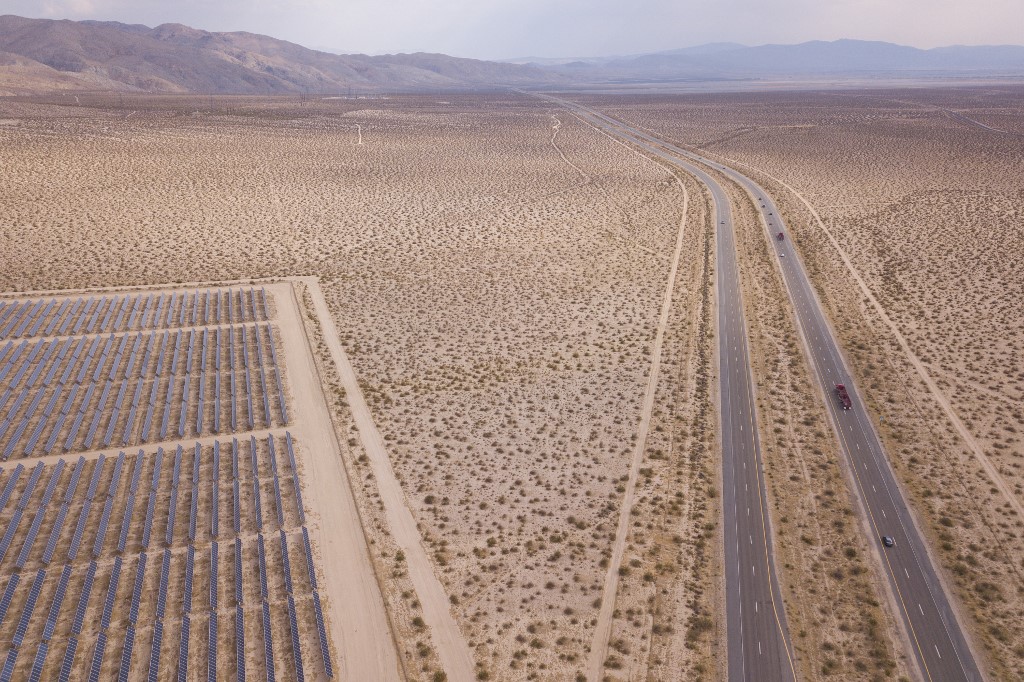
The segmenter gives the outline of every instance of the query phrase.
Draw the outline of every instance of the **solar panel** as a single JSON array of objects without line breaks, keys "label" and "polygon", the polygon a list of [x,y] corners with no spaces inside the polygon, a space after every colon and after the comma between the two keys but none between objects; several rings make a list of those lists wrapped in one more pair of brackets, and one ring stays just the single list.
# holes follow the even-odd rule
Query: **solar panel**
[{"label": "solar panel", "polygon": [[84,531],[92,504],[92,499],[86,499],[80,512],[68,554],[68,559],[73,561],[77,557],[84,535]]},{"label": "solar panel", "polygon": [[247,410],[247,419],[249,428],[251,429],[255,428],[255,415],[253,409],[252,390],[251,379],[248,371],[246,369],[243,373],[245,381],[246,400]]},{"label": "solar panel", "polygon": [[48,303],[46,304],[41,313],[29,330],[28,335],[31,336],[35,336],[45,321],[56,302],[55,298]]},{"label": "solar panel", "polygon": [[215,611],[211,611],[209,619],[208,642],[208,682],[217,682],[218,636],[218,626],[217,615]]},{"label": "solar panel", "polygon": [[70,682],[71,677],[71,673],[78,644],[77,637],[71,636],[69,640],[62,663],[59,675],[58,682]]},{"label": "solar panel", "polygon": [[197,322],[198,313],[199,291],[197,290],[193,297],[193,305],[191,315],[191,324],[195,325]]},{"label": "solar panel", "polygon": [[44,465],[40,462],[33,470],[25,489],[22,494],[16,506],[14,514],[12,518],[9,522],[2,540],[0,540],[0,561],[1,563],[12,543],[23,515],[26,506],[33,493],[43,469]]},{"label": "solar panel", "polygon": [[29,677],[29,682],[40,682],[44,663],[48,653],[49,645],[47,641],[41,641],[38,646]]},{"label": "solar panel", "polygon": [[[46,351],[40,360],[35,366],[30,374],[26,385],[30,388],[34,386],[36,382],[42,374],[43,370],[49,366],[48,363],[52,357],[58,346],[58,342],[52,342],[47,346]],[[55,361],[54,366],[58,365]]]},{"label": "solar panel", "polygon": [[64,460],[58,460],[42,498],[39,504],[27,535],[15,564],[18,569],[22,568],[28,559],[32,548],[37,537],[57,483],[64,469]]},{"label": "solar panel", "polygon": [[285,531],[282,529],[280,532],[280,548],[282,556],[282,564],[286,588],[287,593],[292,594],[293,592],[291,568],[287,542]]},{"label": "solar panel", "polygon": [[42,562],[47,566],[51,561],[56,548],[56,544],[58,540],[69,510],[69,506],[67,502],[63,502],[58,511],[58,515],[53,525],[45,547]]},{"label": "solar panel", "polygon": [[124,552],[125,549],[134,511],[136,499],[136,495],[144,457],[143,451],[139,450],[135,460],[127,498],[123,515],[117,550],[119,552]]},{"label": "solar panel", "polygon": [[139,561],[136,568],[136,572],[132,595],[132,606],[138,608],[141,602],[142,594],[142,590],[144,586],[145,573],[148,561],[148,555],[143,551],[139,556]]},{"label": "solar panel", "polygon": [[122,451],[116,461],[114,470],[102,512],[100,523],[97,533],[92,552],[93,557],[98,558],[102,550],[105,539],[114,502],[120,483],[121,475],[123,470],[124,454]]},{"label": "solar panel", "polygon": [[118,677],[118,682],[126,682],[129,678],[130,668],[136,633],[135,626],[133,623],[129,623],[125,630],[125,634]]},{"label": "solar panel", "polygon": [[241,539],[236,537],[234,541],[234,547],[235,601],[237,606],[243,603],[243,585],[242,562],[243,559]]},{"label": "solar panel", "polygon": [[3,595],[0,599],[0,625],[2,625],[5,619],[15,592],[21,578],[20,574],[14,573],[10,578]]},{"label": "solar panel", "polygon": [[103,442],[104,447],[109,446],[120,415],[127,386],[128,380],[124,379],[121,384],[112,414],[110,418],[104,435]]},{"label": "solar panel", "polygon": [[178,292],[172,292],[171,300],[168,308],[166,322],[166,326],[171,326],[173,322],[173,318],[175,310],[175,305],[177,301],[178,296]]},{"label": "solar panel", "polygon": [[265,659],[265,663],[267,678],[267,682],[272,682],[276,679],[273,652],[273,642],[271,630],[269,604],[265,599],[262,603],[262,621]]},{"label": "solar panel", "polygon": [[183,596],[183,613],[191,613],[192,592],[193,588],[194,562],[195,548],[191,544],[187,547],[185,582]]},{"label": "solar panel", "polygon": [[160,326],[164,318],[163,314],[166,298],[166,294],[160,294],[155,313],[149,325],[151,327],[155,327]]},{"label": "solar panel", "polygon": [[122,445],[127,445],[131,439],[137,417],[139,405],[145,380],[141,378],[137,380],[132,402],[123,433],[122,440]]},{"label": "solar panel", "polygon": [[180,355],[180,351],[183,334],[183,330],[178,330],[175,337],[175,343],[172,356],[171,375],[177,375]]},{"label": "solar panel", "polygon": [[259,571],[261,586],[261,595],[263,600],[269,599],[267,580],[267,575],[265,553],[265,547],[263,535],[261,533],[257,535],[257,544],[259,567]]},{"label": "solar panel", "polygon": [[236,678],[237,682],[245,682],[246,677],[245,672],[245,642],[244,619],[244,611],[242,605],[237,605],[235,611],[235,635],[236,657]]},{"label": "solar panel", "polygon": [[[46,328],[44,334],[48,336],[51,335],[64,314],[73,301],[69,298],[64,300],[52,319],[50,323]],[[59,333],[63,334],[63,330]],[[78,299],[80,304],[81,299]]]},{"label": "solar panel", "polygon": [[263,527],[262,507],[260,497],[260,483],[258,479],[255,479],[253,483],[254,507],[255,505],[257,529],[262,531]]},{"label": "solar panel", "polygon": [[0,682],[10,682],[13,676],[16,663],[19,653],[18,647],[15,647],[9,650],[3,666],[0,670]]},{"label": "solar panel", "polygon": [[57,587],[54,594],[44,627],[43,640],[48,641],[50,640],[56,627],[65,595],[71,578],[72,568],[71,564],[66,564],[63,568]]},{"label": "solar panel", "polygon": [[218,595],[218,583],[219,545],[215,541],[211,546],[210,575],[209,597],[210,611],[217,611]]},{"label": "solar panel", "polygon": [[62,335],[66,332],[69,326],[75,319],[85,300],[79,297],[72,306],[68,315],[61,324],[59,328],[58,333]]},{"label": "solar panel", "polygon": [[38,462],[31,472],[29,480],[19,500],[17,507],[23,509],[25,508],[44,470],[45,466],[42,462]]},{"label": "solar panel", "polygon": [[38,569],[28,597],[24,606],[12,642],[13,648],[16,652],[21,646],[27,633],[28,628],[45,579],[46,573],[45,569]]},{"label": "solar panel", "polygon": [[0,513],[6,508],[17,482],[24,470],[24,465],[19,463],[11,473],[5,484],[3,489],[0,493]]},{"label": "solar panel", "polygon": [[150,543],[151,537],[152,525],[156,502],[157,492],[152,490],[149,492],[147,508],[144,525],[142,544],[143,548],[148,548]]},{"label": "solar panel", "polygon": [[233,369],[230,374],[230,387],[231,405],[230,420],[232,431],[237,431],[237,384],[235,372]]},{"label": "solar panel", "polygon": [[194,329],[189,330],[187,354],[186,359],[186,373],[191,373],[193,369],[193,364],[195,344],[195,340],[196,330]]},{"label": "solar panel", "polygon": [[107,309],[99,328],[101,332],[106,329],[109,323],[111,317],[119,301],[120,296],[115,296]]},{"label": "solar panel", "polygon": [[98,682],[104,654],[107,642],[107,632],[101,631],[98,636],[89,674],[89,682]]},{"label": "solar panel", "polygon": [[17,529],[24,512],[23,508],[17,507],[14,513],[2,540],[0,540],[0,563],[3,560],[12,542]]},{"label": "solar panel", "polygon": [[166,611],[166,602],[170,565],[170,549],[165,548],[163,555],[159,585],[156,615],[157,619],[163,619]]},{"label": "solar panel", "polygon": [[86,497],[87,500],[93,500],[97,491],[100,477],[102,474],[102,470],[106,460],[106,456],[102,454],[98,458],[87,490]]},{"label": "solar panel", "polygon": [[163,633],[163,624],[162,620],[157,620],[153,628],[153,639],[151,647],[149,669],[147,678],[148,682],[158,682],[161,653],[161,648]]},{"label": "solar panel", "polygon": [[64,501],[70,504],[73,500],[83,472],[86,464],[86,459],[80,456],[72,470],[71,477],[67,488],[65,492]]},{"label": "solar panel", "polygon": [[159,385],[159,378],[155,378],[151,388],[150,395],[140,435],[141,442],[148,442],[150,433]]},{"label": "solar panel", "polygon": [[199,494],[197,484],[192,487],[191,506],[189,516],[189,540],[194,543],[196,535],[198,510],[198,500]]},{"label": "solar panel", "polygon": [[279,526],[283,527],[285,523],[283,513],[283,506],[280,488],[279,480],[277,476],[274,475],[273,482],[275,497],[276,512]]},{"label": "solar panel", "polygon": [[178,324],[181,326],[185,325],[189,292],[183,292],[181,299],[181,306],[178,320]]},{"label": "solar panel", "polygon": [[[112,611],[115,603],[117,588],[119,582],[122,565],[121,556],[116,556],[110,576],[106,598],[101,616],[100,626],[104,631],[109,627]],[[144,553],[140,555],[140,570],[144,571],[146,558]],[[138,576],[135,581],[138,582]]]},{"label": "solar panel", "polygon": [[204,374],[200,374],[199,379],[199,396],[197,410],[195,429],[196,434],[201,435],[203,432],[203,428],[205,413],[205,393],[206,377]]},{"label": "solar panel", "polygon": [[174,383],[174,379],[173,376],[168,379],[162,423],[159,435],[161,441],[166,438],[170,422],[171,409],[172,405],[171,400],[173,395]]},{"label": "solar panel", "polygon": [[148,322],[150,321],[150,312],[152,311],[155,300],[155,294],[150,294],[146,300],[145,308],[142,315],[142,319],[140,321],[140,327],[144,328],[149,326]]},{"label": "solar panel", "polygon": [[187,682],[188,676],[188,659],[190,632],[190,619],[188,615],[184,615],[182,620],[181,627],[181,637],[179,647],[177,678],[178,682]]},{"label": "solar panel", "polygon": [[161,337],[160,346],[156,354],[157,361],[155,369],[155,375],[159,377],[163,371],[164,361],[170,336],[169,331],[164,331]]},{"label": "solar panel", "polygon": [[213,482],[211,494],[211,536],[216,539],[219,534],[219,480],[220,458],[220,443],[215,440],[213,455]]},{"label": "solar panel", "polygon": [[334,678],[333,668],[323,616],[321,604],[318,592],[313,590],[313,601],[315,617],[318,631],[319,644],[326,675],[330,679]]},{"label": "solar panel", "polygon": [[241,532],[240,523],[240,499],[239,488],[240,484],[237,478],[233,480],[232,488],[233,486],[233,510],[234,532],[237,534]]},{"label": "solar panel", "polygon": [[99,404],[95,412],[84,442],[84,447],[88,449],[92,444],[109,396],[112,383],[109,379],[105,384],[101,394]]},{"label": "solar panel", "polygon": [[307,570],[311,586],[314,591],[318,589],[311,547],[308,532],[305,526],[302,526],[302,531]]},{"label": "solar panel", "polygon": [[[87,570],[86,574],[71,630],[72,634],[77,636],[81,633],[87,608],[97,569],[97,565],[95,561],[91,561]],[[120,566],[119,557],[115,559],[115,565],[119,571]]]},{"label": "solar panel", "polygon": [[191,375],[186,373],[183,379],[183,390],[179,418],[178,433],[179,437],[184,437],[187,414],[189,403],[189,397],[191,385]]},{"label": "solar panel", "polygon": [[287,605],[290,624],[290,631],[294,665],[295,678],[300,682],[304,682],[304,673],[299,635],[294,601],[290,593],[287,597]]},{"label": "solar panel", "polygon": [[126,313],[127,305],[130,301],[127,297],[125,297],[117,315],[116,320],[114,323],[113,330],[116,331],[121,327],[124,317]]}]

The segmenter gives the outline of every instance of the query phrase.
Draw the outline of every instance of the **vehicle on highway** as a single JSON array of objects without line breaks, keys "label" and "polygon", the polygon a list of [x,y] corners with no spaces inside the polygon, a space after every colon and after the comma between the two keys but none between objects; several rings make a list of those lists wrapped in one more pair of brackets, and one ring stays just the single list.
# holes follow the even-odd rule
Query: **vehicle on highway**
[{"label": "vehicle on highway", "polygon": [[852,408],[852,401],[844,385],[845,384],[835,384],[835,390],[838,398],[844,410],[848,410]]},{"label": "vehicle on highway", "polygon": [[784,234],[783,232],[779,232],[777,235],[777,240],[779,241],[783,241],[784,239]]},{"label": "vehicle on highway", "polygon": [[882,540],[884,545],[887,547],[895,547],[895,541],[892,536],[883,536]]}]

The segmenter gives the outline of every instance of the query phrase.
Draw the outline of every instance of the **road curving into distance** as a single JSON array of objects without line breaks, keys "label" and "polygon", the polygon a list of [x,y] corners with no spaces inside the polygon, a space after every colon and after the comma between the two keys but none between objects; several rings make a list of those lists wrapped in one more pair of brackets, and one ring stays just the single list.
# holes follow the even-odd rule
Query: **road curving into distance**
[{"label": "road curving into distance", "polygon": [[553,99],[592,125],[698,177],[710,189],[717,236],[716,267],[717,277],[719,390],[723,460],[723,503],[729,680],[739,681],[788,682],[796,679],[794,657],[775,568],[759,438],[736,249],[733,235],[731,206],[721,185],[703,169],[660,148],[660,143],[602,115],[566,101]]},{"label": "road curving into distance", "polygon": [[[865,526],[870,529],[870,538],[903,623],[920,677],[931,682],[968,680],[972,682],[984,679],[967,639],[912,516],[835,337],[778,210],[770,196],[753,180],[729,167],[662,140],[636,128],[573,103],[556,100],[590,122],[683,167],[707,182],[706,173],[689,162],[694,161],[718,170],[748,192],[758,208],[777,257],[816,380],[825,397],[827,409],[851,475]],[[747,635],[735,633],[731,608],[729,614],[729,679],[749,679],[735,676],[733,648],[736,636],[749,647]],[[845,384],[851,399],[851,410],[843,409],[835,394],[835,384]],[[726,499],[727,561],[730,505]],[[884,546],[882,536],[890,536],[896,541],[893,547]],[[723,401],[723,425],[726,409],[736,409]],[[727,582],[727,597],[736,590]],[[723,309],[728,302],[720,298],[719,304]],[[742,598],[745,608],[749,601],[749,595]],[[716,205],[725,201],[715,196]],[[768,679],[759,672],[756,679]]]}]

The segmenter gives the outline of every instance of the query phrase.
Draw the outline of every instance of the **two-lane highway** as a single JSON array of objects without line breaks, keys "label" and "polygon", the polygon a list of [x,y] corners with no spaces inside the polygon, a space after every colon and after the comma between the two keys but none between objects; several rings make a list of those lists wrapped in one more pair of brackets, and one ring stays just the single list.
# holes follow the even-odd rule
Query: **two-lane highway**
[{"label": "two-lane highway", "polygon": [[[809,359],[823,395],[855,488],[874,547],[906,631],[921,677],[930,681],[984,680],[981,672],[910,511],[834,335],[777,208],[769,195],[753,180],[733,169],[596,112],[590,112],[591,116],[655,149],[717,169],[751,193],[765,222],[766,236],[773,244]],[[835,384],[845,384],[853,406],[843,410],[835,392]],[[893,537],[896,545],[887,548],[882,541],[883,535]]]},{"label": "two-lane highway", "polygon": [[699,178],[710,190],[717,237],[717,321],[720,404],[723,463],[723,508],[729,679],[734,681],[783,682],[795,680],[795,664],[775,568],[759,438],[757,429],[753,385],[730,202],[720,184],[701,168],[662,149],[601,115],[563,100],[554,100],[604,132],[627,141]]}]

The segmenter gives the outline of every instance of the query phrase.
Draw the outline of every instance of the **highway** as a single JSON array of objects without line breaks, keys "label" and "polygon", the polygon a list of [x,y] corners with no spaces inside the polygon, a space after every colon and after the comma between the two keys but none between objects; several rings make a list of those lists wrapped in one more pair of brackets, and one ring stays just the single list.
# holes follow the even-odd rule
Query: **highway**
[{"label": "highway", "polygon": [[717,236],[716,264],[718,363],[723,464],[723,507],[729,680],[739,681],[789,682],[796,679],[793,652],[774,563],[761,453],[754,406],[753,384],[732,220],[731,205],[719,183],[703,169],[664,150],[632,130],[597,113],[561,100],[555,100],[592,124],[698,177],[710,189]]},{"label": "highway", "polygon": [[[676,155],[685,168],[689,159],[717,169],[751,193],[763,218],[791,299],[806,352],[827,407],[849,471],[855,483],[855,493],[877,557],[906,630],[909,646],[922,679],[933,681],[983,680],[984,679],[909,509],[835,337],[778,210],[771,198],[758,184],[741,173],[596,112],[585,110],[592,118],[604,122],[603,127],[648,149],[655,147],[663,159],[665,154]],[[839,383],[846,385],[853,405],[849,410],[842,409],[833,388]],[[730,675],[732,679],[733,637],[730,617]],[[884,547],[881,536],[892,536],[896,546]],[[732,407],[723,402],[723,414]],[[781,231],[783,240],[775,238]],[[728,304],[720,299],[723,308]]]}]

